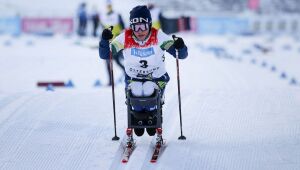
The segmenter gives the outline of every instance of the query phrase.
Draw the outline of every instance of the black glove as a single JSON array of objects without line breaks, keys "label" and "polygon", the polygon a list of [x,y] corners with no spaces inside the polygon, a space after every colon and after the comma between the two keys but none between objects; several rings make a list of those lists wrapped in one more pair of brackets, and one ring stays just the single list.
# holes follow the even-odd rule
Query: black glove
[{"label": "black glove", "polygon": [[104,29],[102,33],[102,39],[107,40],[109,40],[113,38],[113,35],[111,30],[109,29]]},{"label": "black glove", "polygon": [[174,42],[174,46],[176,49],[180,49],[184,47],[185,45],[185,44],[182,38],[178,37]]}]

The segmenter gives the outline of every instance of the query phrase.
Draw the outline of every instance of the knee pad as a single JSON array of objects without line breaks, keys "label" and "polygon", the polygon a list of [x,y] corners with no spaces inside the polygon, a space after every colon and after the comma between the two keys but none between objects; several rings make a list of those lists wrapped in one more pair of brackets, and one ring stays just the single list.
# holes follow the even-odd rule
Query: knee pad
[{"label": "knee pad", "polygon": [[143,86],[142,82],[132,82],[127,86],[130,88],[133,95],[134,96],[138,97],[143,96]]},{"label": "knee pad", "polygon": [[155,89],[158,89],[158,87],[156,83],[151,81],[147,81],[143,83],[143,95],[146,96],[151,96],[154,92]]}]

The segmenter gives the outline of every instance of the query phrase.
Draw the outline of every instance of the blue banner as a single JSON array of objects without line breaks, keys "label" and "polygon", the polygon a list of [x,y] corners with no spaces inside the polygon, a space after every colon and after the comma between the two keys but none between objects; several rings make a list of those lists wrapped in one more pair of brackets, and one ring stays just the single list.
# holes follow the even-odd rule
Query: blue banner
[{"label": "blue banner", "polygon": [[16,16],[17,17],[0,17],[0,34],[6,34],[19,35],[21,32],[21,21],[20,17]]},{"label": "blue banner", "polygon": [[240,34],[247,33],[249,30],[249,23],[247,19],[238,18],[230,17],[200,17],[199,16],[197,25],[198,31],[201,34]]}]

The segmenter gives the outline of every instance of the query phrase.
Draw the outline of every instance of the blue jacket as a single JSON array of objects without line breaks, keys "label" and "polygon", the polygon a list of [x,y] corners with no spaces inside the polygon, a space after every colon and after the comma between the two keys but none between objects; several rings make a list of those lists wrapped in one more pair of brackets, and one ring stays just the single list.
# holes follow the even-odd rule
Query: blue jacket
[{"label": "blue jacket", "polygon": [[[110,44],[108,40],[101,39],[101,40],[99,43],[99,55],[101,59],[109,59],[110,57]],[[186,45],[183,48],[179,49],[178,50],[178,57],[179,59],[183,59],[187,58],[188,54],[188,49]],[[150,80],[152,81],[161,82],[165,82],[165,85],[170,79],[168,73],[165,73],[164,75],[158,78],[152,79]],[[174,46],[174,44],[172,44],[166,51],[170,54],[175,58],[176,58],[176,50]],[[125,77],[126,86],[127,85],[129,84],[131,80],[136,81],[148,81],[147,79],[143,80],[130,77],[127,74]],[[122,56],[122,50],[121,50],[118,52],[114,51],[114,48],[112,48],[112,57],[114,58]]]},{"label": "blue jacket", "polygon": [[[101,59],[109,59],[110,52],[110,48],[109,45],[110,45],[108,40],[105,40],[101,38],[101,41],[99,43],[99,55]],[[181,59],[185,59],[188,55],[188,49],[186,45],[181,49],[178,49],[178,58]],[[173,44],[172,46],[166,51],[170,54],[175,58],[176,58],[176,50]],[[114,57],[117,57],[115,56],[120,54],[118,54],[114,54],[113,58]]]}]

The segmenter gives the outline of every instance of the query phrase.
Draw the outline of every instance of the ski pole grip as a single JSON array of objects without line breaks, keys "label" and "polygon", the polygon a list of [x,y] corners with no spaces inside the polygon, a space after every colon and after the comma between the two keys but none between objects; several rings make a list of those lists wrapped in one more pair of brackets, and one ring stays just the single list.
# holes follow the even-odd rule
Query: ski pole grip
[{"label": "ski pole grip", "polygon": [[[175,42],[178,38],[177,36],[173,34],[172,37]],[[175,49],[176,53],[176,57],[178,60],[178,51],[179,50]]]},{"label": "ski pole grip", "polygon": [[175,42],[176,38],[179,38],[175,36],[177,35],[172,35],[173,40],[174,40]]}]

